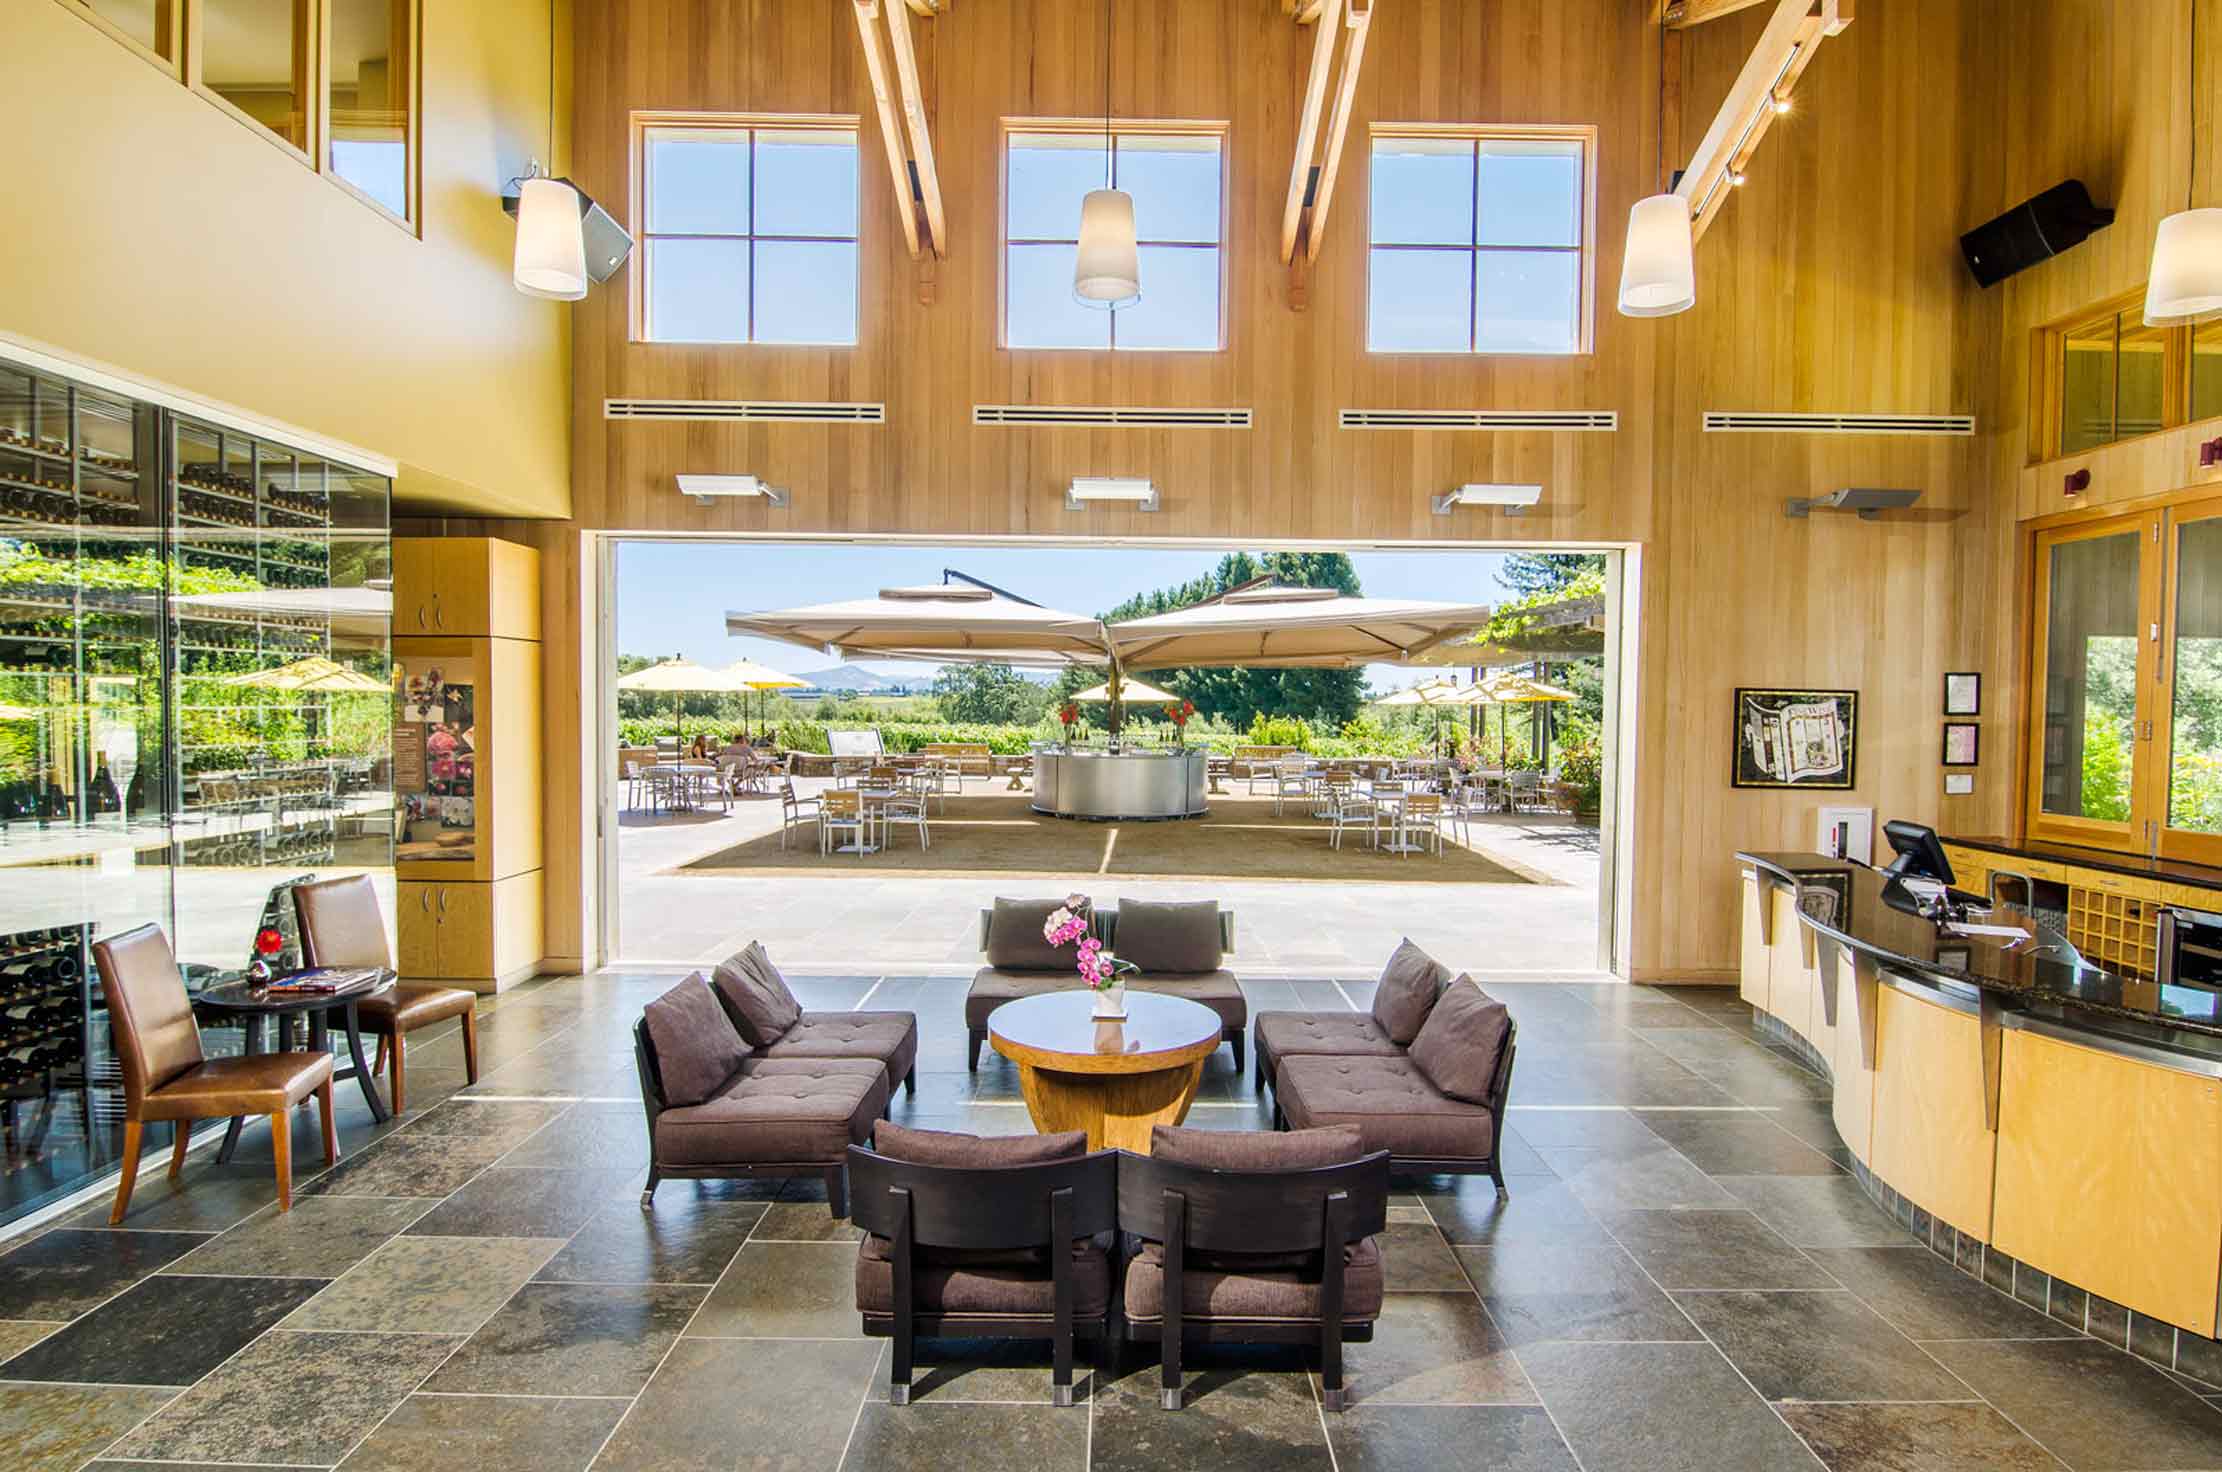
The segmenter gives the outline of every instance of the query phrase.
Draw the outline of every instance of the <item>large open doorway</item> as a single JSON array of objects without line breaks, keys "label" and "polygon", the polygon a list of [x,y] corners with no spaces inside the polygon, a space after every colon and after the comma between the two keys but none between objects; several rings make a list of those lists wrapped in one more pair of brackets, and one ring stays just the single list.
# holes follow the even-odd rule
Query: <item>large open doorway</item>
[{"label": "large open doorway", "polygon": [[[1101,898],[1215,899],[1237,912],[1246,975],[1367,976],[1406,934],[1459,968],[1500,976],[1591,976],[1612,970],[1627,908],[1615,891],[1615,837],[1630,788],[1618,722],[1627,663],[1621,613],[1635,558],[1616,549],[1231,549],[1210,546],[610,539],[603,551],[598,763],[603,782],[602,955],[628,965],[708,965],[761,938],[786,965],[851,974],[962,972],[977,964],[977,912],[999,895],[1083,891]],[[966,577],[1026,599],[1113,620],[1193,603],[1244,579],[1266,577],[1382,597],[1489,603],[1498,617],[1417,666],[1151,672],[1156,694],[1123,702],[1122,740],[1206,749],[1215,789],[1200,820],[1083,824],[1035,812],[1025,753],[1069,734],[1102,736],[1110,712],[1085,696],[1105,673],[840,657],[726,633],[726,612],[822,603]],[[1389,852],[1375,834],[1337,826],[1317,795],[1284,790],[1268,748],[1302,753],[1312,768],[1441,772],[1449,802],[1439,851]],[[925,833],[893,825],[872,854],[841,853],[845,832],[820,842],[820,805],[855,769],[842,753],[910,754],[961,749],[927,808]],[[742,660],[757,688],[664,688],[718,684]],[[670,671],[683,659],[710,678]]]}]

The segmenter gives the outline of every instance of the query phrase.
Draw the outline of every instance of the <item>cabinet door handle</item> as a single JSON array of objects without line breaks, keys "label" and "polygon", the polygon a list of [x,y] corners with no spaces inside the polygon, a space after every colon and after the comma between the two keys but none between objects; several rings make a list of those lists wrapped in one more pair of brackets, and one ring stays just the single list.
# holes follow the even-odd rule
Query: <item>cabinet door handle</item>
[{"label": "cabinet door handle", "polygon": [[433,596],[433,610],[435,626],[444,629],[444,611],[439,600],[439,596],[436,592]]},{"label": "cabinet door handle", "polygon": [[432,895],[430,889],[420,890],[420,913],[429,914]]},{"label": "cabinet door handle", "polygon": [[427,626],[425,610],[425,605],[420,602],[416,607],[416,621],[420,630]]},{"label": "cabinet door handle", "polygon": [[448,895],[444,886],[439,892],[439,912],[443,919],[448,909]]}]

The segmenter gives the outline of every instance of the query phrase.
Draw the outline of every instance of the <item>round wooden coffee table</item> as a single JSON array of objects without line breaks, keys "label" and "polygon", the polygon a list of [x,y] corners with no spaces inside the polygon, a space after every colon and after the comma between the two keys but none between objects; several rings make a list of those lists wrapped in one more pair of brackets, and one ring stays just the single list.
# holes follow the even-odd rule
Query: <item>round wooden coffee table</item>
[{"label": "round wooden coffee table", "polygon": [[1215,1011],[1191,1000],[1128,989],[1124,1022],[1092,1018],[1093,995],[1077,988],[1014,1000],[994,1010],[986,1024],[992,1047],[1019,1067],[1023,1095],[1038,1133],[1086,1130],[1089,1149],[1120,1148],[1147,1154],[1153,1124],[1181,1124],[1198,1089],[1203,1063],[1221,1044],[1223,1023]]}]

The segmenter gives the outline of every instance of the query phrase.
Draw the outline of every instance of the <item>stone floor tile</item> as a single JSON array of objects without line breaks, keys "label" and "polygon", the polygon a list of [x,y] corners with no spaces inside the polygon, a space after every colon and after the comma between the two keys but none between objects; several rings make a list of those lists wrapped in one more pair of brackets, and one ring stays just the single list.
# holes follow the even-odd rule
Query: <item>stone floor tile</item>
[{"label": "stone floor tile", "polygon": [[1841,1401],[1946,1401],[1975,1399],[1969,1389],[1852,1294],[1836,1291],[1677,1293],[1674,1299],[1762,1395],[1770,1400]]},{"label": "stone floor tile", "polygon": [[536,1275],[541,1281],[715,1284],[770,1203],[702,1200],[676,1189],[662,1193],[652,1211],[642,1211],[632,1199],[605,1204]]},{"label": "stone floor tile", "polygon": [[618,1104],[581,1102],[531,1135],[500,1160],[503,1166],[586,1167],[633,1170],[646,1167],[649,1162],[649,1141],[643,1111],[636,1102]]},{"label": "stone floor tile", "polygon": [[641,1390],[708,1291],[699,1287],[527,1283],[487,1320],[425,1386],[427,1391],[492,1395],[633,1396]]},{"label": "stone floor tile", "polygon": [[1459,1247],[1458,1255],[1495,1323],[1514,1346],[1559,1339],[1599,1341],[1680,1341],[1700,1339],[1700,1334],[1622,1248],[1611,1242],[1522,1241]]},{"label": "stone floor tile", "polygon": [[121,1457],[154,1460],[332,1466],[339,1462],[461,1342],[457,1337],[421,1334],[301,1333],[273,1330],[198,1383],[112,1449]]},{"label": "stone floor tile", "polygon": [[1084,1407],[1057,1408],[1048,1405],[974,1404],[941,1400],[898,1407],[876,1402],[865,1405],[841,1465],[843,1472],[944,1472],[959,1467],[985,1472],[1085,1472],[1089,1458],[1089,1411]]},{"label": "stone floor tile", "polygon": [[407,1398],[341,1465],[348,1472],[584,1472],[630,1404],[626,1399],[568,1399],[544,1394],[528,1398],[499,1396],[452,1396],[418,1393]]},{"label": "stone floor tile", "polygon": [[1392,1220],[1379,1238],[1386,1288],[1392,1292],[1426,1292],[1471,1293],[1471,1288],[1454,1252],[1432,1220],[1428,1219],[1416,1222]]},{"label": "stone floor tile", "polygon": [[1539,1151],[1543,1160],[1581,1203],[1594,1211],[1733,1206],[1736,1200],[1684,1156],[1663,1144],[1644,1148],[1552,1148]]},{"label": "stone floor tile", "polygon": [[80,1385],[0,1384],[0,1464],[13,1472],[72,1472],[169,1402],[178,1393],[167,1389]]},{"label": "stone floor tile", "polygon": [[506,1148],[497,1142],[466,1134],[417,1133],[414,1127],[389,1135],[363,1151],[345,1155],[339,1164],[303,1187],[300,1195],[362,1196],[431,1199],[444,1198],[490,1166]]},{"label": "stone floor tile", "polygon": [[0,1320],[0,1364],[11,1358],[63,1327],[59,1321]]},{"label": "stone floor tile", "polygon": [[768,1346],[744,1341],[684,1339],[676,1345],[595,1462],[595,1472],[728,1472],[740,1464],[763,1469],[831,1469],[839,1464],[875,1366],[886,1346],[876,1340],[787,1342],[776,1347],[777,1373],[766,1373]]},{"label": "stone floor tile", "polygon": [[755,1243],[788,1242],[857,1242],[865,1234],[845,1219],[834,1218],[821,1203],[780,1201],[769,1205],[751,1232],[749,1240]]},{"label": "stone floor tile", "polygon": [[1849,1176],[1724,1175],[1716,1178],[1722,1186],[1792,1244],[1799,1247],[1903,1246],[1911,1236],[1867,1197],[1857,1181]]},{"label": "stone floor tile", "polygon": [[1473,1294],[1391,1293],[1387,1295],[1371,1342],[1346,1344],[1344,1351],[1345,1384],[1353,1405],[1459,1405],[1532,1404],[1538,1398],[1501,1333]]},{"label": "stone floor tile", "polygon": [[1746,1209],[1617,1211],[1603,1213],[1600,1219],[1613,1236],[1660,1286],[1670,1290],[1717,1289],[1789,1289],[1833,1287],[1836,1283],[1805,1254],[1790,1245]]},{"label": "stone floor tile", "polygon": [[2057,1472],[2060,1463],[1992,1407],[1981,1403],[1945,1405],[1868,1404],[1858,1405],[1779,1405],[1778,1411],[1807,1442],[1831,1472]]},{"label": "stone floor tile", "polygon": [[171,1232],[86,1230],[62,1228],[42,1233],[0,1256],[0,1318],[26,1320],[68,1320],[84,1314],[140,1279],[147,1277],[210,1239],[207,1235]]},{"label": "stone floor tile", "polygon": [[2078,1472],[2114,1472],[2118,1469],[2209,1469],[2222,1467],[2222,1413],[2155,1367],[2092,1339],[2041,1341],[1935,1342],[1925,1348],[2019,1427]]},{"label": "stone floor tile", "polygon": [[559,1250],[561,1240],[540,1238],[447,1238],[406,1236],[394,1237],[292,1314],[284,1327],[297,1330],[319,1329],[468,1335],[474,1331]]},{"label": "stone floor tile", "polygon": [[848,1243],[750,1243],[743,1247],[711,1293],[688,1330],[689,1336],[761,1338],[835,1338],[861,1335],[860,1319],[854,1304],[854,1276],[857,1248]]},{"label": "stone floor tile", "polygon": [[1341,1414],[1324,1417],[1338,1472],[1416,1472],[1453,1465],[1503,1472],[1581,1472],[1547,1412],[1539,1406],[1433,1406],[1356,1404]]},{"label": "stone floor tile", "polygon": [[1169,1467],[1211,1468],[1215,1472],[1330,1472],[1332,1460],[1308,1375],[1292,1367],[1302,1363],[1301,1353],[1275,1347],[1248,1353],[1230,1347],[1212,1352],[1200,1348],[1184,1357],[1182,1410],[1168,1413],[1160,1405],[1158,1367],[1136,1356],[1128,1372],[1101,1391],[1095,1401],[1091,1466],[1099,1472],[1160,1472]]},{"label": "stone floor tile", "polygon": [[1430,1187],[1419,1191],[1420,1200],[1448,1240],[1456,1246],[1525,1240],[1557,1241],[1605,1241],[1609,1235],[1593,1213],[1562,1183],[1553,1179],[1523,1178],[1500,1200],[1487,1178],[1458,1178],[1447,1189]]},{"label": "stone floor tile", "polygon": [[409,1228],[409,1235],[567,1238],[577,1232],[607,1204],[631,1194],[641,1173],[622,1168],[513,1168],[498,1165],[459,1188]]},{"label": "stone floor tile", "polygon": [[1824,1152],[1782,1127],[1768,1114],[1729,1115],[1656,1112],[1639,1116],[1645,1125],[1709,1175],[1836,1175],[1839,1169]]},{"label": "stone floor tile", "polygon": [[445,1101],[408,1123],[404,1132],[412,1137],[430,1135],[465,1138],[506,1150],[515,1148],[573,1107],[567,1103],[533,1100],[479,1100],[461,1098]]},{"label": "stone floor tile", "polygon": [[274,1203],[168,1265],[164,1273],[335,1279],[432,1206],[423,1198],[300,1196],[289,1211],[279,1212]]},{"label": "stone floor tile", "polygon": [[1962,1272],[1925,1247],[1913,1244],[1898,1247],[1810,1249],[1806,1255],[1912,1339],[2036,1339],[2072,1336],[2074,1331]]},{"label": "stone floor tile", "polygon": [[1813,1472],[1814,1459],[1803,1443],[1709,1344],[1552,1343],[1524,1347],[1518,1355],[1584,1472]]},{"label": "stone floor tile", "polygon": [[[269,1165],[214,1164],[212,1151],[189,1156],[185,1170],[175,1183],[160,1173],[135,1185],[131,1203],[121,1227],[130,1230],[221,1232],[276,1200],[275,1176]],[[113,1200],[104,1199],[67,1219],[71,1228],[106,1230]],[[296,1170],[305,1177],[321,1164],[321,1151],[296,1158]],[[166,1139],[162,1141],[164,1160],[168,1159]]]},{"label": "stone floor tile", "polygon": [[185,1387],[208,1373],[324,1287],[323,1280],[294,1278],[154,1277],[148,1278],[0,1366],[0,1379]]}]

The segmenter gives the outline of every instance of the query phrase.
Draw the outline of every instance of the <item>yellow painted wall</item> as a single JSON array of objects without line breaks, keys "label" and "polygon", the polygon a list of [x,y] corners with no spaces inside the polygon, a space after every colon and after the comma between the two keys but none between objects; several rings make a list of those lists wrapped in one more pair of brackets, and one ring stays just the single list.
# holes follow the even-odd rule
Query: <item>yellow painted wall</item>
[{"label": "yellow painted wall", "polygon": [[569,338],[566,308],[518,295],[507,282],[514,230],[498,204],[499,187],[533,156],[548,158],[550,10],[541,0],[427,0],[424,27],[424,225],[419,239],[53,0],[8,0],[0,9],[0,90],[16,123],[8,189],[0,190],[0,330],[383,453],[402,465],[397,494],[414,506],[527,516],[565,516],[570,509]]}]

